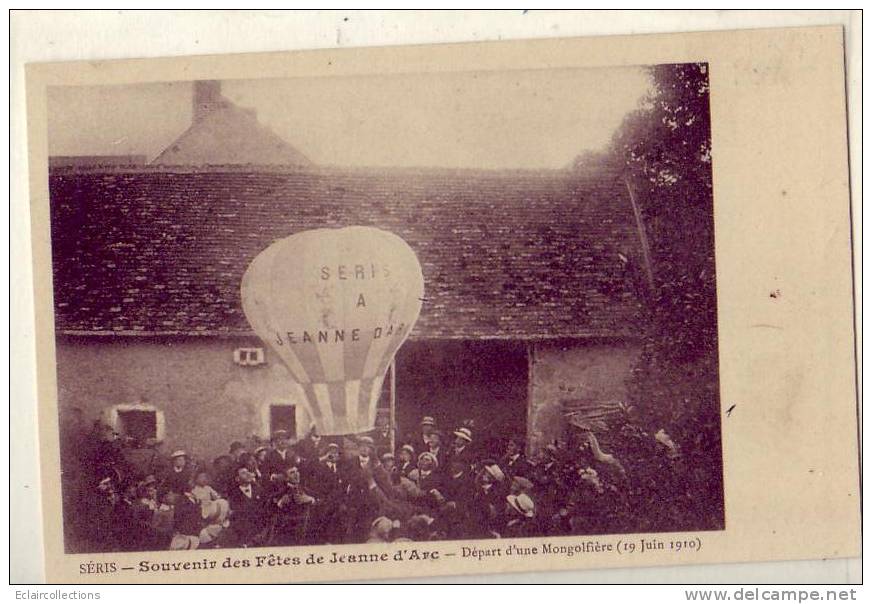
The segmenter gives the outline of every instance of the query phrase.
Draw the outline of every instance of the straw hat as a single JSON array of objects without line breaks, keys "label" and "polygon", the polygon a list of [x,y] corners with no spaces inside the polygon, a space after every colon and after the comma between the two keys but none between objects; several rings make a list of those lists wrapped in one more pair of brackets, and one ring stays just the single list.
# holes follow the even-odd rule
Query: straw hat
[{"label": "straw hat", "polygon": [[431,453],[425,451],[420,454],[418,458],[419,463],[423,458],[429,458],[432,462],[435,468],[438,468],[439,464],[437,457]]},{"label": "straw hat", "polygon": [[453,432],[455,436],[467,441],[471,443],[473,440],[471,431],[468,428],[462,427]]},{"label": "straw hat", "polygon": [[484,470],[488,472],[496,481],[501,482],[505,480],[505,475],[504,473],[497,464],[492,464],[484,466]]},{"label": "straw hat", "polygon": [[520,494],[518,495],[508,495],[506,499],[510,506],[520,514],[528,518],[533,518],[535,511],[535,505],[532,499],[525,494]]}]

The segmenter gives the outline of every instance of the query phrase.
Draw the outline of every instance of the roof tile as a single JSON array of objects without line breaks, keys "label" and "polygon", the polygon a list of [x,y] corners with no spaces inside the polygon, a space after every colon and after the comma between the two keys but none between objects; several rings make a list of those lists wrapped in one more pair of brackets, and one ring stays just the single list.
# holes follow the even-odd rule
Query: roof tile
[{"label": "roof tile", "polygon": [[638,261],[625,264],[619,257],[638,258],[638,243],[626,189],[618,175],[605,173],[594,179],[568,171],[502,171],[320,168],[292,169],[240,167],[181,168],[53,169],[50,175],[56,328],[66,333],[235,334],[251,331],[241,310],[239,287],[243,273],[253,257],[275,240],[305,229],[362,224],[389,230],[404,238],[419,256],[424,274],[426,301],[412,337],[489,337],[528,338],[632,334],[640,316]]}]

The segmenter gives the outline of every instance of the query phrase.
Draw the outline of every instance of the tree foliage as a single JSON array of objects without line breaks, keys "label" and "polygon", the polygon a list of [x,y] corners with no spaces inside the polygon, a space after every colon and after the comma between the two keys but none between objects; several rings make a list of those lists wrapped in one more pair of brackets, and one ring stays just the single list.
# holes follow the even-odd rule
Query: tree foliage
[{"label": "tree foliage", "polygon": [[[638,110],[628,116],[613,139],[609,158],[621,168],[634,191],[650,247],[654,283],[650,295],[650,331],[630,387],[630,403],[637,408],[644,424],[651,429],[665,428],[680,445],[700,476],[691,481],[718,492],[721,479],[720,410],[718,386],[717,329],[712,174],[712,146],[710,122],[708,69],[706,64],[660,65],[649,69],[653,88]],[[698,509],[696,513],[705,515],[718,514],[717,509]]]},{"label": "tree foliage", "polygon": [[654,280],[653,301],[654,315],[663,346],[661,354],[687,361],[714,354],[717,346],[712,179],[712,149],[710,124],[708,71],[706,64],[658,65],[650,69],[653,88],[642,107],[627,118],[613,139],[612,152],[615,161],[621,163],[634,191],[650,243]]}]

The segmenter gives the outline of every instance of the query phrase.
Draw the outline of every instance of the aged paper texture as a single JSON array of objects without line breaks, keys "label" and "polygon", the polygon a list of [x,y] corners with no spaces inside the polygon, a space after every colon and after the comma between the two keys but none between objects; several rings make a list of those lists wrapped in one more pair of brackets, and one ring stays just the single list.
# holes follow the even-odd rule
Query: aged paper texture
[{"label": "aged paper texture", "polygon": [[825,27],[28,65],[27,82],[42,484],[47,580],[55,582],[286,582],[717,562],[853,557],[859,554],[859,486],[843,37],[841,27]]}]

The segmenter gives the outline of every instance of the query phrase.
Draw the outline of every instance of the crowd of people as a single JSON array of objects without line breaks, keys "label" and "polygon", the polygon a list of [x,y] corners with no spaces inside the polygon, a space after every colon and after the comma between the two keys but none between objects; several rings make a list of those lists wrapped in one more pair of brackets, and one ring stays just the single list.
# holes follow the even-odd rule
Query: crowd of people
[{"label": "crowd of people", "polygon": [[[528,459],[523,439],[507,438],[498,456],[478,445],[472,421],[442,432],[433,417],[422,418],[419,431],[402,439],[396,451],[380,450],[368,435],[336,442],[320,436],[313,430],[296,443],[287,432],[277,431],[268,442],[233,442],[226,453],[208,463],[192,458],[184,449],[164,456],[155,442],[137,444],[138,457],[129,455],[130,444],[104,425],[96,424],[86,446],[77,447],[81,462],[77,492],[64,493],[70,509],[64,510],[79,551],[128,551],[488,538],[615,533],[658,528],[640,525],[640,519],[663,516],[660,506],[676,502],[675,487],[687,489],[681,450],[663,430],[652,436],[626,435],[644,440],[649,467],[645,473],[617,455],[604,451],[594,431],[577,431],[572,438],[544,446]],[[660,480],[650,480],[653,471]]]}]

